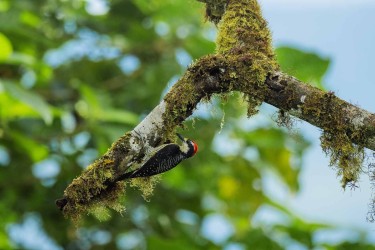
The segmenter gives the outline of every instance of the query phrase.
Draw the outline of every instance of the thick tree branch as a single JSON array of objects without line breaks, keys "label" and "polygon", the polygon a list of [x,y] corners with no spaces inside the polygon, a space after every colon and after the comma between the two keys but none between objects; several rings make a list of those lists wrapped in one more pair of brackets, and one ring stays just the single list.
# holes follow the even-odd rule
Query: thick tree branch
[{"label": "thick tree branch", "polygon": [[[132,131],[119,138],[105,154],[95,162],[68,186],[64,193],[64,197],[55,203],[66,215],[77,219],[81,215],[102,206],[106,206],[119,210],[123,209],[116,200],[124,191],[124,181],[119,181],[125,172],[138,167],[139,163],[146,157],[148,149],[173,140],[176,127],[180,126],[192,113],[201,100],[208,100],[215,94],[236,91],[243,93],[248,103],[248,116],[254,114],[258,105],[266,102],[289,114],[293,115],[318,127],[324,131],[322,138],[322,148],[331,155],[331,160],[338,165],[343,176],[343,184],[356,180],[360,164],[357,160],[363,146],[375,151],[375,115],[339,99],[332,93],[327,93],[303,83],[292,77],[279,72],[271,44],[271,36],[256,0],[213,0],[205,2],[211,7],[216,1],[220,3],[220,22],[217,43],[217,53],[200,59],[191,66],[169,92],[161,103]],[[151,182],[147,179],[131,180],[142,187]],[[352,143],[359,144],[358,149]],[[223,8],[227,10],[222,16]]]},{"label": "thick tree branch", "polygon": [[[132,132],[127,134],[114,143],[107,153],[95,162],[84,174],[84,184],[81,183],[81,179],[77,179],[65,190],[65,197],[58,202],[58,206],[68,214],[76,213],[77,206],[76,202],[68,206],[75,198],[77,190],[81,191],[92,184],[90,180],[97,175],[101,175],[100,179],[104,181],[98,190],[92,187],[84,192],[87,200],[81,199],[82,206],[90,201],[103,196],[111,197],[111,194],[124,188],[116,182],[126,170],[139,162],[144,154],[143,147],[154,147],[169,140],[167,134],[172,135],[175,128],[181,125],[184,120],[190,116],[198,103],[203,99],[207,100],[215,94],[233,91],[239,91],[246,94],[257,91],[257,85],[247,81],[246,77],[235,73],[240,70],[232,66],[233,62],[222,56],[212,55],[201,59],[191,67],[171,90],[164,99]],[[348,123],[348,135],[366,131],[367,139],[358,142],[361,138],[353,137],[353,142],[358,143],[373,150],[375,149],[374,141],[375,135],[375,115],[348,103],[330,94],[303,83],[292,77],[280,72],[271,72],[264,83],[267,88],[264,101],[318,127],[323,129],[335,122],[326,117],[327,107],[321,104],[325,101],[341,103],[342,111],[347,116],[342,118]],[[320,116],[304,111],[305,105],[310,103],[317,106],[314,112],[324,114]],[[248,68],[251,63],[245,60],[236,60],[236,67],[242,64],[242,68]],[[146,141],[148,145],[143,145],[142,140]],[[315,99],[318,95],[319,99]]]},{"label": "thick tree branch", "polygon": [[346,133],[353,143],[358,144],[375,151],[375,114],[372,113],[340,99],[331,92],[327,93],[321,90],[304,83],[293,77],[281,72],[273,72],[268,77],[265,83],[268,88],[265,100],[268,103],[282,110],[288,111],[288,113],[324,130],[328,127],[334,126],[337,121],[332,120],[331,114],[333,105],[339,106],[340,110],[334,110],[342,115],[342,122],[347,125]]}]

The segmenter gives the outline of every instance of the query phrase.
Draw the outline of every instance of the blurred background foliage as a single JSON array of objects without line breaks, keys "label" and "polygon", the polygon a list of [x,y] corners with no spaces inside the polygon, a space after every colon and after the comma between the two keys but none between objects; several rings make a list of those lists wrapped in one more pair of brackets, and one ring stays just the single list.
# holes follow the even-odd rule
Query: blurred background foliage
[{"label": "blurred background foliage", "polygon": [[[372,249],[368,244],[359,242],[344,242],[336,246],[315,240],[317,234],[331,230],[332,226],[309,222],[295,215],[283,204],[270,200],[263,188],[266,182],[276,178],[288,188],[290,193],[297,193],[299,189],[298,177],[303,163],[303,154],[309,144],[300,134],[277,127],[275,109],[266,105],[261,107],[261,113],[249,121],[246,117],[246,105],[238,93],[216,97],[209,103],[201,104],[193,117],[186,122],[186,129],[182,133],[198,142],[200,153],[164,175],[149,201],[144,201],[139,191],[128,187],[126,195],[126,214],[113,213],[111,218],[101,222],[91,217],[87,218],[84,224],[77,228],[59,212],[54,203],[62,194],[66,186],[91,162],[106,151],[113,141],[140,122],[152,109],[192,62],[202,56],[214,52],[215,26],[204,21],[204,6],[196,1],[150,0],[111,0],[69,0],[0,0],[0,226],[0,249],[224,249],[228,250],[257,249]],[[291,47],[281,47],[276,50],[282,69],[313,85],[323,88],[322,79],[329,65],[329,60]],[[280,218],[277,223],[265,223],[258,216],[260,210],[271,211]]]}]

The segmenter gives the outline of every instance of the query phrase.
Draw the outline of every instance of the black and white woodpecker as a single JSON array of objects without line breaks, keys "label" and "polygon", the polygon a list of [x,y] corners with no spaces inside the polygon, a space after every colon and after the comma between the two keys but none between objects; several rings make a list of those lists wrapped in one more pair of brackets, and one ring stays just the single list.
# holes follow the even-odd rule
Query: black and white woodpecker
[{"label": "black and white woodpecker", "polygon": [[120,177],[120,180],[141,177],[147,177],[159,174],[170,170],[178,165],[182,161],[195,155],[198,149],[198,147],[196,143],[190,139],[184,138],[179,134],[177,135],[182,142],[181,146],[174,143],[164,144],[156,148],[152,153],[153,155],[146,160],[142,166],[135,170],[126,173]]}]

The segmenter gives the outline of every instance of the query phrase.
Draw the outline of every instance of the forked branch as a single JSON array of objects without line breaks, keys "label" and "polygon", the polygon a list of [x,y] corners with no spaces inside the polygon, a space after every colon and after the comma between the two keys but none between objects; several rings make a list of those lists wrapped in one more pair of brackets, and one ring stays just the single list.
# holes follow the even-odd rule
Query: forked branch
[{"label": "forked branch", "polygon": [[[217,41],[217,50],[215,54],[203,57],[190,66],[181,78],[168,93],[162,102],[132,131],[119,138],[106,153],[91,165],[66,188],[63,198],[55,203],[66,215],[77,219],[82,214],[108,206],[119,211],[123,209],[118,199],[124,191],[124,181],[118,181],[125,171],[135,168],[147,153],[145,147],[153,147],[174,140],[175,131],[194,111],[198,103],[203,99],[208,100],[215,94],[236,91],[243,93],[248,105],[248,116],[255,114],[259,105],[264,101],[280,109],[285,114],[293,115],[322,129],[322,147],[331,157],[331,163],[337,165],[342,178],[343,185],[357,180],[363,158],[363,147],[375,150],[375,115],[340,99],[330,92],[326,93],[281,72],[275,59],[270,34],[266,22],[263,18],[257,0],[197,0],[206,3],[208,19],[218,23],[219,31]],[[146,182],[152,185],[152,178],[135,183],[144,187]]]}]

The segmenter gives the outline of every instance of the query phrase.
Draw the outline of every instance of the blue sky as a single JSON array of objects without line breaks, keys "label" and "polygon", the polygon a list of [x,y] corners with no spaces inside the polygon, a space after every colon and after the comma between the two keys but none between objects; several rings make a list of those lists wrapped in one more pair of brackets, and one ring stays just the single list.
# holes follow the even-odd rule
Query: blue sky
[{"label": "blue sky", "polygon": [[[272,31],[275,45],[293,45],[309,51],[315,52],[332,60],[325,82],[328,89],[333,91],[340,97],[370,111],[375,113],[375,86],[372,75],[375,70],[375,65],[373,61],[375,57],[375,14],[375,5],[373,1],[360,0],[353,1],[335,0],[331,1],[315,0],[261,0],[264,14]],[[353,191],[349,190],[343,191],[335,171],[328,167],[329,160],[321,151],[319,144],[320,131],[316,128],[303,122],[299,126],[301,131],[313,144],[305,157],[304,169],[301,176],[301,192],[293,197],[282,191],[272,194],[276,199],[288,204],[301,216],[308,219],[333,223],[342,228],[362,229],[373,233],[375,225],[365,221],[371,194],[371,188],[367,175],[362,175],[359,188]]]}]

